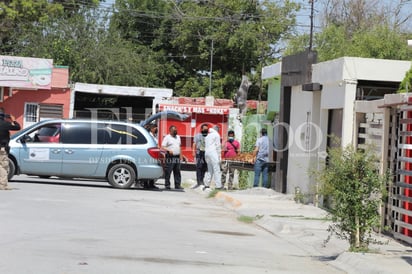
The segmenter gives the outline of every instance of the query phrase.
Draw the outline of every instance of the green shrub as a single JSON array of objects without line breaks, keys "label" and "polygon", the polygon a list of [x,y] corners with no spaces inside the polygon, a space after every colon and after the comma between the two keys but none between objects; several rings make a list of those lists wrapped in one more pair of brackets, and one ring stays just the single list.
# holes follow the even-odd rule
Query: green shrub
[{"label": "green shrub", "polygon": [[[257,132],[260,130],[255,126],[256,124],[252,125],[248,122],[251,120],[252,115],[250,114],[242,118],[242,123],[245,125],[243,129],[242,135],[242,139],[241,148],[242,152],[252,152],[257,139]],[[250,180],[252,171],[243,170],[239,170],[239,189],[246,189],[250,187],[251,187],[251,185]]]},{"label": "green shrub", "polygon": [[246,189],[250,187],[251,187],[249,182],[250,174],[252,172],[244,170],[240,170],[239,173],[239,178],[238,176],[239,184],[239,189]]},{"label": "green shrub", "polygon": [[356,150],[351,146],[344,148],[334,148],[329,151],[328,165],[318,174],[318,179],[320,183],[320,192],[331,200],[331,207],[330,211],[332,218],[332,223],[328,229],[330,233],[328,240],[332,234],[349,241],[350,247],[350,251],[363,251],[367,250],[370,243],[380,243],[372,238],[373,229],[381,226],[379,211],[385,189],[388,176],[384,176],[378,173],[376,162],[376,158],[372,152]]}]

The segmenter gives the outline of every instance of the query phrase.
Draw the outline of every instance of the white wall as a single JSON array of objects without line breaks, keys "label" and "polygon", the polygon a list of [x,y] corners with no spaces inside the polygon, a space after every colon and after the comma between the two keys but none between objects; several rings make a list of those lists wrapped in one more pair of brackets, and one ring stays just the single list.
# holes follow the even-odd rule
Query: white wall
[{"label": "white wall", "polygon": [[164,98],[169,98],[173,96],[173,89],[161,88],[135,87],[123,86],[103,85],[83,83],[75,83],[72,89],[71,93],[70,106],[69,117],[73,118],[74,113],[74,108],[75,96],[76,92],[83,92],[99,94],[118,95],[136,96],[147,97],[153,97],[152,109],[152,113],[156,112],[155,106],[163,101]]},{"label": "white wall", "polygon": [[[333,60],[313,65],[312,83],[322,83],[323,89],[319,92],[303,92],[300,85],[292,87],[290,123],[291,131],[290,138],[295,138],[289,141],[289,157],[287,177],[287,193],[295,193],[295,187],[300,187],[303,193],[314,193],[314,182],[309,173],[312,170],[316,169],[318,165],[322,165],[326,153],[328,122],[328,109],[343,109],[342,128],[342,146],[352,143],[354,134],[354,107],[358,80],[381,81],[400,82],[404,77],[406,71],[410,69],[412,63],[408,61],[386,60],[346,57]],[[321,136],[317,136],[313,131],[307,131],[305,125],[308,120],[317,125]],[[305,144],[308,132],[311,149],[317,146],[315,151],[304,151],[298,144]]]},{"label": "white wall", "polygon": [[313,65],[313,73],[312,78],[313,82],[326,83],[343,81],[356,80],[387,81],[399,82],[405,77],[405,72],[411,68],[411,62],[409,61],[389,60],[352,57],[344,57],[316,64]]},{"label": "white wall", "polygon": [[[321,109],[323,110],[343,108],[342,133],[342,146],[345,146],[353,142],[354,130],[353,124],[354,122],[354,105],[356,97],[356,91],[358,80],[377,81],[401,82],[405,76],[406,71],[410,70],[412,62],[407,61],[375,59],[352,57],[344,57],[312,65],[313,69],[312,82],[317,82],[323,85],[321,100]],[[327,117],[322,117],[322,128],[327,129]],[[324,116],[326,112],[322,112]]]},{"label": "white wall", "polygon": [[281,75],[281,62],[279,62],[268,66],[266,66],[262,68],[262,79],[270,79],[276,77],[280,77]]},{"label": "white wall", "polygon": [[343,110],[342,133],[341,139],[341,143],[342,147],[344,147],[352,143],[353,139],[354,121],[355,121],[354,110],[354,104],[355,104],[357,84],[355,83],[347,83],[345,86],[345,96]]},{"label": "white wall", "polygon": [[343,108],[345,99],[345,95],[346,83],[345,85],[341,85],[338,81],[334,82],[330,82],[322,83],[323,87],[321,93],[322,93],[321,98],[321,108],[324,109],[334,109]]},{"label": "white wall", "polygon": [[300,86],[296,86],[292,87],[291,106],[289,141],[289,156],[287,178],[287,193],[294,193],[296,187],[299,187],[303,193],[314,192],[314,185],[309,175],[312,170],[316,167],[317,159],[317,151],[316,146],[318,135],[316,130],[317,126],[313,127],[311,123],[318,125],[320,117],[320,92],[312,92],[302,91]]},{"label": "white wall", "polygon": [[236,138],[240,143],[242,139],[242,124],[240,118],[240,113],[238,108],[229,108],[228,128],[228,130],[234,130]]}]

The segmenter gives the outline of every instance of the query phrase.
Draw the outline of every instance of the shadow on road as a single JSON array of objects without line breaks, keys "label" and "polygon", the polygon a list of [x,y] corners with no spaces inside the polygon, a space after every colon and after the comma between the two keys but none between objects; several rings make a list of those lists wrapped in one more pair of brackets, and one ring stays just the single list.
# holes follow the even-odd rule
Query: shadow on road
[{"label": "shadow on road", "polygon": [[[19,180],[13,179],[8,182],[15,184],[31,184],[52,185],[71,186],[84,187],[105,188],[113,188],[109,185],[95,184],[90,183],[90,181],[67,181],[67,179],[42,179],[30,178],[30,180],[22,179],[17,179]],[[103,183],[105,182],[101,182],[99,183]],[[98,183],[100,182],[95,182]]]},{"label": "shadow on road", "polygon": [[[81,179],[73,178],[75,179],[61,178],[56,177],[48,179],[44,178],[40,178],[36,176],[30,177],[32,176],[28,176],[20,179],[13,179],[8,182],[15,184],[31,184],[48,185],[71,186],[80,187],[103,188],[107,188],[116,189],[109,185],[106,181],[98,180],[91,180]],[[150,189],[145,189],[139,186],[134,186],[129,189],[118,189],[121,190],[135,190],[154,191]],[[161,190],[156,190],[157,192]]]},{"label": "shadow on road", "polygon": [[64,178],[59,177],[43,178],[36,176],[21,175],[19,176],[15,176],[12,180],[8,181],[13,184],[27,184],[50,185],[68,186],[75,187],[103,188],[108,188],[116,190],[129,190],[150,191],[161,192],[166,191],[171,192],[184,193],[184,190],[180,190],[172,189],[168,190],[164,188],[164,183],[161,182],[156,184],[158,188],[153,189],[143,188],[143,186],[137,183],[130,188],[126,189],[115,188],[110,185],[107,181],[103,180],[94,179]]}]

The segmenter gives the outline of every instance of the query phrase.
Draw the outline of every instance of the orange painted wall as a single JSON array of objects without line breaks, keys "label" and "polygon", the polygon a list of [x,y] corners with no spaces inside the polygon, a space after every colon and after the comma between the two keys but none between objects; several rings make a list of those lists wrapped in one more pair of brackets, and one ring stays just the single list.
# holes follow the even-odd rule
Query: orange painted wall
[{"label": "orange painted wall", "polygon": [[69,87],[69,71],[68,67],[54,67],[52,71],[52,77],[51,90],[42,89],[34,90],[23,90],[16,88],[12,88],[12,94],[10,94],[10,88],[4,86],[4,95],[3,100],[0,104],[0,107],[4,108],[6,113],[14,115],[19,124],[23,127],[24,111],[25,103],[63,104],[63,118],[68,118],[70,110],[70,99],[71,91]]},{"label": "orange painted wall", "polygon": [[0,106],[4,108],[6,113],[14,115],[22,127],[23,125],[23,121],[24,109],[25,103],[39,103],[60,104],[64,104],[63,111],[64,118],[69,118],[70,94],[70,88],[60,89],[62,88],[47,90],[24,90],[12,89],[12,96],[9,96],[9,88],[4,88],[4,95],[3,102],[0,102]]}]

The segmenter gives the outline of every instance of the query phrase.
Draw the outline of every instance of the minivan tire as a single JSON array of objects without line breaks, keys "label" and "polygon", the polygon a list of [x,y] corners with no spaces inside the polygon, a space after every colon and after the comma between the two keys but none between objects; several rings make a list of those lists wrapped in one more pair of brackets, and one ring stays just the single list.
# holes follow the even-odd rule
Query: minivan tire
[{"label": "minivan tire", "polygon": [[114,164],[110,169],[108,173],[108,182],[115,188],[125,189],[129,188],[135,183],[136,177],[136,173],[134,169],[134,168],[127,164]]},{"label": "minivan tire", "polygon": [[15,175],[16,169],[16,167],[13,161],[14,160],[9,159],[9,167],[8,176],[8,180],[12,180],[10,179]]}]

